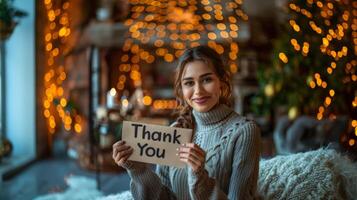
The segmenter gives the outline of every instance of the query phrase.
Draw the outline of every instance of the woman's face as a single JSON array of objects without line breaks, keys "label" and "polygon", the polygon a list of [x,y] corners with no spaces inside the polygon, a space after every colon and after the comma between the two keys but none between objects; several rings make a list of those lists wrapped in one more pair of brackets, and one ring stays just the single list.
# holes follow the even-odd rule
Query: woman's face
[{"label": "woman's face", "polygon": [[195,110],[199,112],[206,112],[213,108],[218,102],[220,97],[221,89],[221,83],[213,68],[202,61],[194,61],[186,64],[183,71],[181,79],[181,84],[184,100]]}]

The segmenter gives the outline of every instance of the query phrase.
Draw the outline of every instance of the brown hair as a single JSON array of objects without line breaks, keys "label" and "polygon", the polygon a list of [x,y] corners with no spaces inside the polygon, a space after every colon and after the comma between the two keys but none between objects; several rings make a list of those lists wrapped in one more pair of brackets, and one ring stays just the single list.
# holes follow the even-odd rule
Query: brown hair
[{"label": "brown hair", "polygon": [[180,58],[176,70],[174,86],[174,91],[178,104],[178,113],[179,115],[176,121],[175,127],[194,128],[194,125],[192,113],[192,108],[185,101],[183,97],[181,82],[182,75],[186,64],[195,61],[199,60],[205,62],[207,65],[212,66],[216,74],[222,83],[221,94],[219,101],[220,103],[225,104],[229,106],[231,105],[230,96],[231,98],[232,86],[230,80],[230,74],[225,68],[222,60],[220,56],[217,52],[210,48],[206,46],[200,46],[188,49],[187,49]]}]

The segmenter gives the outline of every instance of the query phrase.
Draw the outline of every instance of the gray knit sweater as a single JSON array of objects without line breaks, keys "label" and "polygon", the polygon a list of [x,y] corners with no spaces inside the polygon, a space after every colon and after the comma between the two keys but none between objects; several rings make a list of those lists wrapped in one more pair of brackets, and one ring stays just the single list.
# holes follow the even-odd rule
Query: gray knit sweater
[{"label": "gray knit sweater", "polygon": [[161,199],[242,199],[248,200],[255,199],[259,166],[260,140],[260,132],[256,124],[252,121],[240,116],[227,106],[222,104],[205,113],[193,112],[196,125],[193,141],[206,151],[206,159],[205,168],[195,174],[188,165],[186,168],[180,168],[165,166],[157,166],[156,173],[148,167],[144,165],[133,165],[127,167],[131,180],[131,191],[134,199],[148,199],[152,200]]}]

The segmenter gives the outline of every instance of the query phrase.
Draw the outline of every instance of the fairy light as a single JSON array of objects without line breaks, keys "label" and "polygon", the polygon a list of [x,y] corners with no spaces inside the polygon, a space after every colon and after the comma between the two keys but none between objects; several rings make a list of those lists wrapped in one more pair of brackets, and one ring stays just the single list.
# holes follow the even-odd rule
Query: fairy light
[{"label": "fairy light", "polygon": [[[303,8],[299,6],[294,2],[288,3],[288,7],[294,14],[287,22],[293,33],[290,42],[292,48],[306,57],[308,56],[311,48],[311,44],[316,43],[316,40],[309,40],[309,36],[304,38],[305,41],[298,41],[298,35],[302,27],[306,27],[311,28],[310,35],[315,34],[320,40],[320,52],[313,52],[322,54],[326,60],[331,60],[330,64],[327,64],[323,72],[309,72],[313,75],[307,79],[307,86],[312,89],[318,89],[322,91],[325,96],[322,103],[318,107],[318,111],[315,117],[320,120],[328,115],[332,116],[331,112],[326,112],[326,110],[332,107],[333,101],[336,96],[334,85],[331,81],[342,81],[342,85],[357,81],[355,66],[357,62],[355,58],[357,54],[357,2],[341,1],[333,1],[329,0],[325,1],[307,0],[307,6]],[[288,58],[284,52],[279,52],[278,56],[281,62],[285,64],[289,62]],[[345,77],[341,80],[333,80],[330,76],[334,76],[341,71],[345,71]],[[351,103],[353,109],[356,109],[357,103],[357,98],[353,98]],[[294,16],[303,15],[306,19],[297,22]],[[312,15],[313,9],[318,9],[320,15]],[[353,43],[351,48],[350,41],[348,38],[352,38]],[[338,16],[337,9],[343,9],[340,13]]]},{"label": "fairy light", "polygon": [[284,55],[286,54],[282,52],[280,53],[279,54],[279,58],[282,62],[287,63],[288,63],[288,59],[286,55]]},{"label": "fairy light", "polygon": [[[241,9],[242,4],[242,0],[229,1],[225,0],[203,0],[199,1],[185,0],[160,0],[154,1],[134,0],[130,0],[132,14],[124,21],[124,25],[128,27],[129,33],[126,37],[122,49],[124,52],[120,59],[119,70],[119,76],[125,75],[128,78],[119,78],[116,87],[119,92],[124,90],[128,81],[131,81],[135,87],[141,87],[142,83],[141,66],[145,63],[149,64],[154,63],[157,59],[161,59],[167,63],[171,63],[181,56],[184,50],[189,47],[193,47],[206,44],[220,54],[225,55],[228,59],[228,65],[232,73],[238,72],[236,61],[239,50],[237,40],[239,27],[237,24],[239,19],[247,21],[248,17]],[[149,45],[141,45],[144,44],[152,44],[153,50],[145,48]],[[214,41],[216,45],[209,45],[208,43]],[[196,11],[202,8],[199,13]],[[134,63],[136,67],[133,67]]]},{"label": "fairy light", "polygon": [[158,110],[176,109],[177,107],[177,101],[175,100],[158,99],[157,99],[153,101],[153,109]]},{"label": "fairy light", "polygon": [[45,63],[45,71],[43,79],[44,81],[43,112],[43,116],[45,117],[47,124],[47,129],[50,134],[54,134],[57,127],[61,122],[64,126],[65,130],[70,131],[74,125],[75,132],[80,133],[82,130],[81,123],[81,117],[77,114],[75,110],[69,112],[66,108],[68,104],[68,100],[65,96],[65,92],[62,85],[67,77],[64,67],[60,64],[64,51],[64,49],[68,36],[70,36],[71,30],[69,26],[69,22],[67,10],[71,6],[68,1],[61,3],[51,0],[44,0],[43,2],[48,22],[44,27],[44,33],[45,55],[47,60]]},{"label": "fairy light", "polygon": [[146,106],[150,106],[152,103],[152,98],[149,96],[144,96],[142,100],[143,104]]}]

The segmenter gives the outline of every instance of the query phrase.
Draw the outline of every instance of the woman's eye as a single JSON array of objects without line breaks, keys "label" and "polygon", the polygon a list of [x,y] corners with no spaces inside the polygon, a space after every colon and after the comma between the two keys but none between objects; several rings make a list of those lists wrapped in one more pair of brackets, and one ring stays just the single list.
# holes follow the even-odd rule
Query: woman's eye
[{"label": "woman's eye", "polygon": [[205,78],[201,81],[204,83],[208,83],[212,81],[212,78],[210,77],[206,77],[208,78]]},{"label": "woman's eye", "polygon": [[188,81],[184,82],[184,85],[187,86],[193,86],[194,84],[194,82],[192,81]]}]

